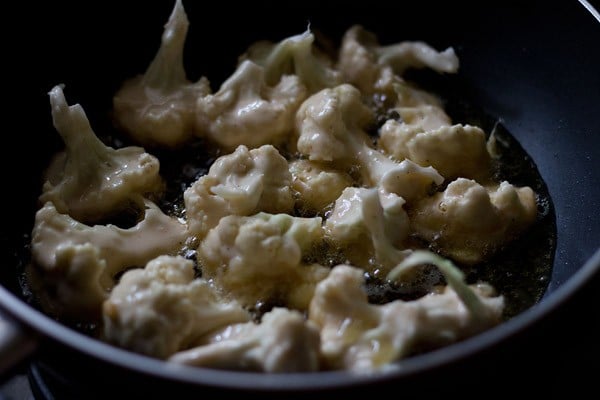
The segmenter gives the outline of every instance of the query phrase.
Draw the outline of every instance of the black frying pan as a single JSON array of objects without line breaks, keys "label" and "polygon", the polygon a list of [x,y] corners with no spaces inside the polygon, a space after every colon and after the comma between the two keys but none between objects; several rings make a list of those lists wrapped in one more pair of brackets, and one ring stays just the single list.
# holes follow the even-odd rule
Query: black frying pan
[{"label": "black frying pan", "polygon": [[[54,151],[62,148],[52,127],[46,93],[55,83],[66,82],[69,100],[83,104],[96,130],[111,129],[107,112],[113,92],[123,80],[142,71],[155,52],[165,18],[170,12],[172,0],[150,5],[140,1],[58,2],[27,6],[8,14],[22,25],[5,36],[5,61],[9,68],[4,83],[8,105],[3,107],[5,148],[3,163],[4,179],[0,287],[0,308],[16,328],[12,349],[16,359],[35,350],[27,362],[32,379],[48,389],[78,397],[119,393],[142,395],[168,393],[204,395],[225,391],[256,392],[286,396],[327,392],[361,394],[388,387],[400,396],[411,392],[429,394],[474,392],[477,387],[509,395],[518,384],[530,384],[540,392],[567,385],[573,390],[592,387],[584,378],[587,371],[586,362],[596,362],[600,354],[596,340],[600,333],[597,291],[600,287],[599,149],[600,145],[600,22],[596,11],[577,1],[550,2],[410,2],[325,5],[317,2],[267,5],[206,4],[189,0],[184,2],[192,23],[188,43],[188,73],[193,80],[204,74],[216,85],[232,72],[237,56],[255,39],[277,40],[302,31],[308,23],[336,40],[351,24],[360,23],[377,34],[383,44],[406,39],[425,40],[438,48],[455,47],[462,64],[455,89],[511,132],[535,162],[548,187],[554,205],[557,241],[551,279],[541,302],[498,327],[456,345],[403,361],[400,371],[373,377],[356,377],[340,372],[276,376],[197,369],[175,366],[116,349],[60,325],[23,302],[16,259],[22,252],[22,233],[30,231],[40,185],[40,174]],[[540,373],[544,381],[533,380]]]}]

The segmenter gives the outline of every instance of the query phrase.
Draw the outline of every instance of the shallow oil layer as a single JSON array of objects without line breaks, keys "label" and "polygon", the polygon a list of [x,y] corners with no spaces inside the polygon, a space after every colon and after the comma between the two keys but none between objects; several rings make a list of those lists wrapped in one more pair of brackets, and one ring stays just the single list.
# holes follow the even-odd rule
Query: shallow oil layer
[{"label": "shallow oil layer", "polygon": [[556,247],[556,217],[553,204],[547,187],[535,163],[512,134],[506,129],[498,117],[490,115],[483,110],[470,98],[471,88],[460,76],[444,76],[426,70],[410,71],[406,78],[413,81],[420,87],[439,95],[443,102],[445,110],[455,123],[466,123],[481,127],[488,136],[493,132],[496,139],[496,147],[499,157],[494,166],[494,178],[498,181],[506,180],[516,186],[529,186],[537,193],[538,213],[535,223],[516,240],[510,243],[488,261],[466,271],[468,282],[484,281],[492,284],[499,292],[505,296],[506,304],[504,315],[506,319],[516,315],[540,301],[546,290],[550,281]]},{"label": "shallow oil layer", "polygon": [[[496,149],[500,156],[494,167],[496,181],[506,180],[518,186],[530,186],[538,195],[538,218],[534,225],[518,239],[510,243],[490,260],[471,268],[466,269],[468,282],[484,281],[493,285],[506,299],[505,319],[509,318],[530,307],[541,299],[550,280],[556,242],[556,230],[554,210],[547,188],[534,163],[517,141],[496,118],[489,116],[466,99],[459,80],[428,73],[418,72],[411,77],[421,88],[438,94],[444,102],[445,109],[455,123],[466,123],[479,126],[489,135],[493,132],[496,138]],[[166,192],[159,202],[160,207],[167,213],[180,217],[184,216],[183,192],[199,177],[206,174],[211,164],[221,153],[200,140],[177,150],[145,149],[161,161],[161,172],[167,183]],[[432,285],[441,281],[441,275],[432,267],[422,278],[422,282],[405,287],[389,284],[366,274],[366,289],[372,303],[384,303],[397,299],[410,300],[422,296]],[[22,252],[16,255],[20,262],[21,277],[19,281],[23,295],[33,305],[39,308],[26,277],[25,271],[29,261],[28,232],[24,232]],[[331,266],[344,262],[339,253],[325,245],[314,253],[322,255],[309,261]],[[125,228],[134,225],[139,217],[129,213],[107,221]],[[114,148],[129,145],[128,140],[115,133],[102,139]],[[95,325],[61,321],[77,329],[93,334]],[[260,315],[278,303],[274,298],[269,304],[261,304],[256,311]],[[195,250],[186,248],[181,254],[196,262]],[[379,109],[375,109],[389,118],[389,112],[383,108]],[[197,266],[197,275],[201,276],[201,267]],[[322,254],[331,254],[329,259],[323,258]]]}]

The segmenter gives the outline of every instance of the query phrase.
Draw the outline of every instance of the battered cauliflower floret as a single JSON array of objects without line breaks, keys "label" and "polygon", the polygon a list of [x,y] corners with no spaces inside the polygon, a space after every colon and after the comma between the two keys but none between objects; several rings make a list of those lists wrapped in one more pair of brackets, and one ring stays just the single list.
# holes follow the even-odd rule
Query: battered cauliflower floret
[{"label": "battered cauliflower floret", "polygon": [[114,277],[121,272],[133,266],[143,266],[150,260],[162,254],[177,253],[188,236],[185,224],[163,214],[156,205],[146,201],[145,218],[132,228],[122,229],[112,225],[101,225],[89,226],[75,220],[68,215],[59,213],[52,202],[48,202],[36,213],[32,236],[32,258],[36,284],[41,286],[38,291],[42,302],[54,315],[62,317],[78,317],[85,320],[93,319],[99,315],[101,304],[114,285]]},{"label": "battered cauliflower floret", "polygon": [[327,368],[349,370],[362,373],[394,367],[390,364],[409,355],[412,351],[435,347],[451,343],[479,332],[499,323],[503,307],[503,297],[490,297],[492,290],[486,285],[471,287],[472,292],[485,312],[475,316],[452,288],[446,287],[438,293],[432,293],[413,301],[398,300],[382,305],[373,305],[368,303],[367,295],[363,287],[364,281],[363,271],[347,265],[339,265],[334,267],[328,277],[317,285],[309,310],[309,320],[319,326],[321,339],[321,352]]},{"label": "battered cauliflower floret", "polygon": [[532,224],[536,218],[537,211],[536,196],[532,189],[528,187],[517,188],[507,182],[503,182],[498,185],[485,187],[472,180],[459,178],[448,185],[445,191],[421,200],[409,212],[412,228],[419,237],[432,243],[445,255],[459,262],[472,265],[482,261],[490,256]]},{"label": "battered cauliflower floret", "polygon": [[432,166],[447,179],[459,177],[484,180],[490,176],[491,158],[487,150],[485,134],[481,128],[475,126],[458,124],[450,126],[443,126],[436,129],[427,130],[423,128],[419,129],[413,129],[407,128],[404,122],[400,123],[389,119],[381,128],[379,144],[385,152],[397,159],[409,159],[422,166]]},{"label": "battered cauliflower floret", "polygon": [[[331,89],[325,89],[308,98],[301,106],[296,116],[297,148],[300,153],[308,157],[310,161],[325,162],[330,162],[336,165],[343,165],[352,166],[357,157],[356,153],[366,148],[370,139],[363,128],[369,124],[374,118],[373,112],[362,103],[360,91],[350,85],[344,84]],[[364,162],[360,158],[358,162]]]},{"label": "battered cauliflower floret", "polygon": [[249,59],[265,68],[266,80],[269,85],[274,85],[287,75],[296,75],[307,89],[310,94],[314,93],[324,88],[338,86],[341,82],[340,72],[330,67],[331,61],[322,54],[316,51],[313,45],[315,37],[308,28],[304,33],[289,37],[276,44],[265,41],[255,42],[241,58],[241,60]]},{"label": "battered cauliflower floret", "polygon": [[342,40],[337,67],[342,74],[344,81],[352,84],[365,94],[370,94],[377,92],[393,96],[393,84],[398,81],[405,70],[409,68],[421,68],[425,67],[433,69],[438,72],[453,73],[458,70],[459,61],[453,49],[448,48],[440,53],[426,43],[416,41],[412,42],[408,41],[386,46],[380,46],[375,35],[357,24],[346,31]]},{"label": "battered cauliflower floret", "polygon": [[67,213],[77,220],[84,222],[95,222],[129,208],[143,206],[143,197],[161,192],[164,186],[159,173],[159,160],[145,152],[143,148],[131,146],[115,150],[105,145],[94,133],[83,109],[78,103],[70,107],[66,101],[61,84],[53,88],[49,93],[54,125],[66,145],[66,150],[58,155],[46,171],[46,179],[40,199],[41,204],[51,201],[61,213]]},{"label": "battered cauliflower floret", "polygon": [[108,294],[107,286],[110,286],[110,278],[105,276],[106,266],[106,261],[101,258],[99,248],[89,243],[79,244],[67,243],[56,246],[54,253],[54,263],[51,270],[37,270],[30,266],[27,270],[30,285],[36,294],[37,299],[47,313],[65,319],[89,321],[94,321],[100,318],[100,306]]},{"label": "battered cauliflower floret", "polygon": [[404,198],[408,203],[426,195],[432,186],[441,184],[444,179],[433,167],[422,167],[409,160],[397,162],[390,159],[369,145],[370,139],[363,128],[372,120],[372,112],[361,102],[361,93],[351,85],[344,84],[331,89],[325,89],[307,99],[300,108],[296,117],[296,126],[299,136],[297,143],[298,151],[313,161],[332,162],[336,165],[358,168],[365,186],[376,186],[389,193],[393,193]]},{"label": "battered cauliflower floret", "polygon": [[[397,140],[402,146],[405,142],[404,137],[410,138],[419,133],[434,130],[451,125],[451,119],[440,106],[434,104],[426,103],[413,106],[406,106],[398,104],[391,110],[397,112],[399,119],[395,119],[387,120],[380,130],[379,144],[383,148],[390,154],[394,154]],[[390,127],[385,125],[391,124]],[[386,128],[389,132],[383,129]]]},{"label": "battered cauliflower floret", "polygon": [[285,141],[287,135],[293,131],[294,116],[301,103],[307,96],[306,89],[297,76],[291,75],[283,76],[275,86],[269,86],[265,80],[265,69],[251,61],[247,60],[241,63],[233,75],[226,81],[222,85],[217,93],[198,98],[196,106],[196,126],[200,135],[204,135],[221,147],[227,150],[232,150],[241,144],[253,148],[266,144],[277,145]]},{"label": "battered cauliflower floret", "polygon": [[343,190],[353,184],[352,178],[345,172],[336,170],[323,163],[300,159],[289,162],[289,168],[292,175],[292,189],[297,193],[296,206],[302,215],[309,214],[315,215],[321,213],[341,195]]},{"label": "battered cauliflower floret", "polygon": [[[378,148],[397,159],[407,158],[406,143],[418,134],[447,127],[452,124],[451,119],[446,113],[440,100],[435,96],[402,81],[393,83],[393,93],[387,97],[389,107],[388,114],[396,113],[397,118],[387,120],[379,130]],[[420,165],[431,165],[426,163]]]},{"label": "battered cauliflower floret", "polygon": [[126,272],[103,305],[103,334],[105,339],[122,347],[144,354],[159,358],[166,358],[178,351],[184,350],[195,344],[198,338],[214,330],[236,323],[248,321],[251,317],[239,304],[221,299],[215,290],[205,279],[194,279],[193,262],[180,256],[161,256],[150,261],[144,269],[131,270]]},{"label": "battered cauliflower floret", "polygon": [[191,233],[199,237],[204,237],[209,230],[217,225],[222,217],[229,215],[240,215],[245,216],[252,215],[260,211],[272,213],[290,213],[295,205],[291,187],[292,181],[292,176],[288,168],[288,163],[272,145],[264,145],[256,149],[249,150],[246,146],[241,145],[232,153],[218,158],[211,167],[207,175],[201,177],[184,192],[184,200],[189,228]]},{"label": "battered cauliflower floret", "polygon": [[263,316],[259,325],[251,322],[233,325],[211,334],[207,339],[207,343],[195,348],[177,353],[170,357],[168,361],[196,366],[224,369],[245,370],[275,373],[312,372],[319,370],[319,346],[320,342],[319,331],[313,323],[306,321],[301,313],[283,308],[275,308]]},{"label": "battered cauliflower floret", "polygon": [[326,221],[324,227],[329,238],[342,249],[344,253],[353,264],[376,274],[387,274],[391,268],[401,261],[406,253],[396,249],[402,246],[409,233],[409,221],[408,216],[403,207],[405,201],[397,195],[375,189],[348,187],[336,201],[332,212]]},{"label": "battered cauliflower floret", "polygon": [[322,221],[320,217],[308,218],[293,217],[285,214],[274,215],[262,213],[250,217],[230,216],[222,218],[217,226],[210,231],[198,248],[198,258],[203,268],[203,277],[213,280],[216,286],[223,292],[236,299],[244,306],[253,307],[260,304],[283,303],[292,308],[305,309],[308,305],[315,284],[326,276],[329,269],[316,264],[307,265],[302,262],[303,255],[314,245],[320,242],[323,236]]},{"label": "battered cauliflower floret", "polygon": [[203,77],[196,84],[188,81],[184,68],[183,58],[184,46],[189,24],[185,11],[180,0],[177,0],[171,15],[165,27],[160,48],[154,59],[144,74],[126,81],[113,98],[114,116],[118,124],[135,140],[144,145],[155,146],[163,146],[173,148],[183,145],[194,137],[196,100],[210,94],[209,81]]}]

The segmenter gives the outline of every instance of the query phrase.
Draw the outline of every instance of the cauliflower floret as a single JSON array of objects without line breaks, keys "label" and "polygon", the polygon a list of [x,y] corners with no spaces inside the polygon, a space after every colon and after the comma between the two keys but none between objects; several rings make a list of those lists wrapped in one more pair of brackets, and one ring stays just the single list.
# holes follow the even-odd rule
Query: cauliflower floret
[{"label": "cauliflower floret", "polygon": [[[412,106],[399,105],[402,100],[398,100],[398,102],[392,110],[397,112],[399,116],[399,120],[387,120],[380,130],[380,137],[379,141],[382,148],[390,154],[395,154],[396,148],[396,142],[400,142],[400,145],[404,145],[405,137],[411,138],[419,133],[434,130],[451,125],[451,119],[440,106],[431,103]],[[385,128],[386,128],[391,132],[385,132]],[[391,126],[386,126],[386,124],[391,124]],[[399,156],[395,158],[403,158]]]},{"label": "cauliflower floret", "polygon": [[312,161],[332,162],[350,167],[357,164],[365,185],[377,186],[389,193],[394,193],[402,197],[409,203],[427,194],[434,184],[439,185],[445,179],[432,167],[422,167],[409,160],[405,160],[399,163],[392,160],[369,146],[370,139],[363,128],[372,118],[372,114],[362,102],[360,92],[351,85],[344,84],[331,89],[325,89],[307,99],[297,112],[296,125],[299,136],[297,143],[298,150]]},{"label": "cauliflower floret", "polygon": [[534,222],[537,214],[536,195],[530,187],[517,188],[507,182],[489,187],[485,187],[472,180],[459,178],[448,185],[445,191],[421,200],[410,211],[411,226],[418,236],[432,243],[445,255],[459,262],[467,264],[475,264],[486,259]]},{"label": "cauliflower floret", "polygon": [[405,82],[399,80],[392,85],[394,93],[387,97],[389,107],[388,114],[396,113],[399,118],[387,120],[379,130],[378,147],[388,154],[397,159],[404,159],[408,153],[404,150],[407,142],[419,133],[435,130],[445,127],[449,127],[452,123],[451,119],[446,113],[440,100],[432,94],[419,89]]},{"label": "cauliflower floret", "polygon": [[403,259],[406,253],[395,249],[402,246],[409,233],[409,221],[408,216],[403,207],[405,201],[397,195],[374,189],[347,187],[335,202],[335,206],[324,227],[326,232],[333,242],[338,244],[352,264],[372,272],[376,275],[385,274]]},{"label": "cauliflower floret", "polygon": [[110,284],[102,285],[110,280],[105,276],[106,266],[106,261],[102,259],[98,248],[90,243],[79,244],[67,243],[56,246],[54,253],[54,263],[51,270],[38,270],[31,266],[26,270],[30,284],[44,310],[51,315],[67,319],[87,321],[94,321],[100,318],[100,306],[108,294],[107,288]]},{"label": "cauliflower floret", "polygon": [[318,214],[337,199],[345,188],[351,186],[353,182],[351,177],[347,173],[333,169],[325,164],[302,159],[290,161],[289,168],[293,178],[292,183],[292,187],[298,194],[296,201],[296,208],[299,209],[301,214]]},{"label": "cauliflower floret", "polygon": [[324,88],[337,86],[342,83],[339,72],[329,67],[330,61],[322,54],[316,52],[313,48],[314,36],[308,28],[304,33],[289,37],[276,44],[264,41],[254,43],[241,58],[241,60],[249,59],[265,68],[266,82],[270,85],[275,85],[283,76],[292,74],[297,75],[302,83],[306,86],[310,94],[314,93]]},{"label": "cauliflower floret", "polygon": [[[415,124],[419,122],[423,123],[424,130],[434,129],[444,124],[450,124],[450,117],[444,111],[442,101],[434,94],[421,89],[408,82],[399,80],[393,84],[394,96],[392,97],[395,101],[393,110],[397,110],[404,121]],[[426,112],[429,119],[420,119],[419,117]]]},{"label": "cauliflower floret", "polygon": [[223,300],[206,280],[194,278],[193,262],[180,256],[160,256],[148,262],[144,269],[135,269],[126,272],[103,305],[103,333],[106,340],[133,351],[159,358],[166,358],[178,351],[184,350],[195,344],[197,339],[211,331],[233,324],[250,320],[250,315],[237,303]]},{"label": "cauliflower floret", "polygon": [[[36,213],[32,236],[32,258],[41,288],[40,295],[46,298],[47,308],[57,316],[75,316],[85,319],[92,319],[99,313],[100,305],[114,285],[114,276],[132,266],[143,266],[148,261],[162,254],[175,253],[182,247],[187,235],[186,225],[163,214],[157,206],[147,201],[144,219],[132,228],[122,229],[112,225],[102,225],[90,226],[82,224],[66,214],[60,214],[52,203],[48,202]],[[86,310],[97,310],[87,315]]]},{"label": "cauliflower floret", "polygon": [[177,147],[189,141],[194,136],[196,100],[210,94],[209,81],[203,77],[196,83],[190,83],[186,77],[183,61],[184,46],[189,24],[185,11],[180,0],[177,0],[163,33],[160,49],[145,73],[125,82],[113,99],[114,115],[118,124],[134,139],[144,145],[156,146]]},{"label": "cauliflower floret", "polygon": [[309,319],[319,326],[321,338],[321,353],[328,368],[343,369],[364,373],[391,367],[390,363],[399,360],[415,351],[448,344],[477,333],[498,323],[503,309],[503,297],[489,297],[492,291],[488,285],[469,288],[465,286],[482,312],[477,314],[465,303],[459,292],[447,287],[440,293],[431,293],[417,300],[407,302],[398,300],[382,305],[370,305],[364,287],[364,278],[362,270],[346,265],[339,265],[334,267],[328,277],[318,284],[309,308]]},{"label": "cauliflower floret", "polygon": [[204,237],[209,230],[218,224],[221,218],[227,215],[240,215],[245,216],[252,215],[260,211],[272,213],[287,213],[292,211],[294,206],[294,200],[291,188],[292,176],[289,171],[287,162],[272,145],[264,145],[259,148],[250,150],[245,146],[241,145],[231,154],[220,157],[212,165],[207,175],[201,177],[184,192],[184,200],[189,228],[191,233],[199,237]]},{"label": "cauliflower floret", "polygon": [[437,51],[424,42],[404,42],[387,46],[380,46],[375,35],[356,24],[345,32],[341,45],[339,59],[337,66],[342,74],[344,81],[352,84],[365,94],[371,94],[375,92],[383,93],[392,97],[394,92],[393,86],[395,82],[401,81],[400,75],[408,68],[420,68],[427,67],[440,72],[452,73],[458,71],[459,61],[453,49],[448,48],[442,52]]},{"label": "cauliflower floret", "polygon": [[283,301],[290,308],[306,309],[315,284],[326,276],[329,269],[316,264],[308,265],[302,263],[302,257],[313,245],[320,242],[323,236],[322,221],[320,217],[308,218],[293,217],[286,214],[271,215],[263,212],[251,217],[229,216],[222,218],[217,226],[210,231],[198,249],[198,258],[203,267],[203,276],[214,281],[215,285],[246,306],[253,307],[257,305]]},{"label": "cauliflower floret", "polygon": [[366,148],[369,138],[362,128],[369,124],[374,118],[372,111],[362,103],[360,92],[352,86],[344,84],[331,89],[325,89],[308,98],[301,106],[296,115],[297,147],[300,153],[308,156],[311,161],[330,162],[351,166],[357,159],[356,153]]},{"label": "cauliflower floret", "polygon": [[247,370],[275,373],[312,372],[319,370],[319,347],[320,341],[319,332],[314,324],[306,320],[299,312],[277,307],[263,316],[260,324],[250,323],[233,325],[211,334],[207,340],[207,344],[174,354],[168,361],[190,365],[224,369]]},{"label": "cauliflower floret", "polygon": [[487,150],[485,134],[481,128],[475,126],[458,124],[451,126],[445,126],[430,130],[422,129],[408,129],[404,122],[400,123],[389,119],[381,128],[379,144],[387,153],[398,159],[409,159],[422,166],[432,166],[446,178],[454,178],[461,177],[475,179],[486,179],[490,174],[491,158]]},{"label": "cauliflower floret", "polygon": [[54,126],[65,142],[66,150],[54,159],[47,171],[47,175],[40,198],[41,204],[52,201],[60,213],[66,213],[83,222],[94,222],[128,208],[133,204],[137,207],[142,207],[144,196],[162,191],[163,183],[159,173],[159,160],[145,152],[143,148],[130,146],[116,150],[103,144],[94,133],[82,107],[78,104],[68,106],[61,86],[57,85],[49,93]]},{"label": "cauliflower floret", "polygon": [[306,89],[297,76],[289,75],[285,76],[274,86],[268,86],[265,80],[265,72],[263,68],[248,60],[241,63],[233,75],[222,85],[217,93],[198,98],[196,106],[196,125],[199,133],[206,136],[226,150],[231,150],[240,145],[245,145],[252,148],[267,144],[277,145],[285,140],[287,134],[293,130],[294,116],[301,103],[307,96]]}]

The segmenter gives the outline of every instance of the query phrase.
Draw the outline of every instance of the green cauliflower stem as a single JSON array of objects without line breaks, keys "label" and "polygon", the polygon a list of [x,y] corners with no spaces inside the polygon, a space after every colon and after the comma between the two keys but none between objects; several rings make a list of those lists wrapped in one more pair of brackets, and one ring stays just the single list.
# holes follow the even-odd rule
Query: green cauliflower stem
[{"label": "green cauliflower stem", "polygon": [[444,179],[433,167],[423,167],[407,159],[397,163],[369,145],[370,139],[363,128],[373,119],[371,111],[362,103],[360,92],[351,85],[343,84],[332,89],[324,89],[306,100],[297,113],[296,126],[299,136],[297,142],[297,150],[312,161],[330,162],[340,165],[345,165],[349,169],[356,164],[363,179],[363,185],[379,187],[389,193],[395,193],[410,203],[426,195],[433,185],[440,185]]},{"label": "green cauliflower stem", "polygon": [[203,77],[196,83],[192,83],[187,79],[183,61],[184,46],[189,24],[181,0],[177,0],[171,15],[164,29],[160,49],[144,74],[126,81],[113,98],[114,113],[117,123],[135,140],[144,145],[174,148],[179,147],[190,141],[196,132],[195,121],[196,100],[211,93],[208,80]]},{"label": "green cauliflower stem", "polygon": [[[318,284],[309,308],[309,320],[319,326],[321,339],[321,352],[326,368],[343,369],[359,373],[368,373],[399,367],[392,363],[411,355],[415,351],[421,351],[449,344],[478,333],[500,323],[505,300],[502,296],[494,296],[493,288],[484,284],[468,287],[461,281],[459,291],[450,285],[412,301],[397,300],[381,305],[370,304],[364,286],[364,274],[362,270],[346,265],[339,265],[334,267],[328,277]],[[462,300],[467,292],[470,297],[466,303]],[[407,262],[417,258],[408,258]]]},{"label": "green cauliflower stem", "polygon": [[157,158],[145,152],[143,148],[132,146],[116,149],[106,146],[94,133],[82,107],[78,104],[71,106],[67,104],[61,84],[53,88],[49,93],[54,125],[66,145],[66,151],[56,158],[48,169],[47,178],[40,199],[41,204],[51,200],[60,212],[66,213],[83,222],[94,222],[133,206],[139,208],[143,207],[143,198],[148,195],[158,194],[162,191],[164,184],[159,174],[159,162]]},{"label": "green cauliflower stem", "polygon": [[412,268],[426,264],[431,264],[436,266],[442,273],[448,283],[458,295],[461,300],[475,318],[484,319],[488,317],[488,311],[484,305],[474,292],[464,281],[464,274],[451,261],[440,256],[430,251],[424,250],[416,250],[400,263],[388,274],[387,279],[392,281],[396,280],[403,274]]},{"label": "green cauliflower stem", "polygon": [[322,89],[339,85],[341,81],[339,72],[329,66],[328,60],[322,55],[316,55],[313,46],[315,37],[308,28],[304,33],[289,37],[276,44],[265,42],[258,42],[249,48],[247,52],[241,59],[249,59],[264,67],[266,82],[271,85],[276,85],[284,75],[296,74],[307,88],[310,94],[314,93]]}]

